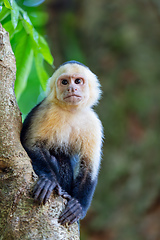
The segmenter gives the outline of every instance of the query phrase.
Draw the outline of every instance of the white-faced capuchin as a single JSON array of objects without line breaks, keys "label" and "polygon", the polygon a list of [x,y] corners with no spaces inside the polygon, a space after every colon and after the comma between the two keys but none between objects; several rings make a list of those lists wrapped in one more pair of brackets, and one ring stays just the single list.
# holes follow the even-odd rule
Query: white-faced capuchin
[{"label": "white-faced capuchin", "polygon": [[78,62],[72,60],[61,65],[54,73],[48,82],[48,86],[47,95],[45,99],[35,107],[31,111],[25,119],[21,133],[21,141],[23,146],[31,159],[34,171],[39,178],[33,191],[34,199],[41,204],[45,204],[53,191],[68,200],[66,207],[60,216],[58,221],[62,224],[71,224],[80,219],[84,218],[89,207],[96,187],[101,157],[102,135],[102,127],[101,122],[92,108],[99,100],[101,92],[99,82],[95,74],[93,74],[89,68]]}]

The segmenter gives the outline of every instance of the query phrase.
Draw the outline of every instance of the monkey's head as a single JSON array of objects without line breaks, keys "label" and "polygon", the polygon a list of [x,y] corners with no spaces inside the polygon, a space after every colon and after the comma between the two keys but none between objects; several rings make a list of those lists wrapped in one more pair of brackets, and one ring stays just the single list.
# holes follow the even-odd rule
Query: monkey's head
[{"label": "monkey's head", "polygon": [[79,108],[87,106],[91,106],[95,105],[98,101],[101,93],[99,81],[94,73],[92,73],[90,69],[84,65],[78,62],[74,61],[70,61],[63,64],[57,69],[49,80],[48,82],[48,86],[47,95],[50,101],[52,101],[62,106],[62,107],[66,107],[71,108],[69,107]]}]

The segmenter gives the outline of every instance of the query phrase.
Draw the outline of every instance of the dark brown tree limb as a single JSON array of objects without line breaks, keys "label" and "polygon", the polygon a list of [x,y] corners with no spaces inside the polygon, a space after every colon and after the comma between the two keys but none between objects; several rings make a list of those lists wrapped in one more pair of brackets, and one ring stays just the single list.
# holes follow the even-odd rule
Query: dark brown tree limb
[{"label": "dark brown tree limb", "polygon": [[8,33],[0,26],[0,240],[6,240],[33,239],[37,240],[42,239],[54,239],[58,240],[62,239],[79,240],[79,235],[78,224],[74,224],[69,227],[61,226],[58,222],[58,217],[65,206],[66,200],[62,199],[61,197],[53,196],[45,206],[38,206],[33,200],[31,194],[36,177],[34,176],[30,160],[27,155],[20,142],[21,118],[21,114],[18,107],[14,92],[14,84],[16,73],[16,69],[15,58],[10,45]]}]

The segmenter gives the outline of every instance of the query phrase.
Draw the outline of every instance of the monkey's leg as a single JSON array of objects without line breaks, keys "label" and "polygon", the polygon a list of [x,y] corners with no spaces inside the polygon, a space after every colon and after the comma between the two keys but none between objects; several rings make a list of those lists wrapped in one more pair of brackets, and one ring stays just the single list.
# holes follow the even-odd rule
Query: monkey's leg
[{"label": "monkey's leg", "polygon": [[75,223],[74,222],[84,218],[89,207],[90,206],[93,195],[97,181],[97,175],[93,180],[92,175],[92,169],[88,167],[86,167],[86,163],[82,160],[80,167],[79,173],[75,180],[74,180],[72,192],[71,197],[72,195],[72,199],[68,201],[66,208],[62,213],[59,218],[59,222],[62,224],[68,223],[69,224]]}]

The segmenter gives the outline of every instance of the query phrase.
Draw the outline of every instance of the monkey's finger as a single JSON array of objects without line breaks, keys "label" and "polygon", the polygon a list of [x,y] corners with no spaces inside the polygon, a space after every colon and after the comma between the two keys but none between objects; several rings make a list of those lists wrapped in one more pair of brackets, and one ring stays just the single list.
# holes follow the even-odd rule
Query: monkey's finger
[{"label": "monkey's finger", "polygon": [[34,185],[33,193],[36,192],[39,186],[43,180],[42,179],[41,177],[37,182],[35,186]]},{"label": "monkey's finger", "polygon": [[41,181],[41,182],[34,193],[34,199],[37,200],[39,196],[39,195],[46,183],[46,180],[45,180]]},{"label": "monkey's finger", "polygon": [[72,209],[81,209],[82,211],[82,208],[80,204],[77,200],[73,199],[69,201],[66,208],[66,211]]},{"label": "monkey's finger", "polygon": [[66,212],[68,213],[64,215],[66,216],[62,216],[64,217],[60,219],[59,223],[61,223],[63,225],[68,222],[69,225],[74,222],[78,220],[80,218],[81,214],[81,210],[79,209],[74,208],[74,209],[71,210],[74,212],[70,213],[72,212]]},{"label": "monkey's finger", "polygon": [[71,200],[72,197],[65,191],[63,190],[59,184],[58,183],[55,190],[58,195],[68,200]]},{"label": "monkey's finger", "polygon": [[78,201],[73,198],[69,201],[68,202],[66,207],[66,211],[68,209],[71,209],[73,206],[78,204]]},{"label": "monkey's finger", "polygon": [[62,197],[68,200],[71,200],[72,197],[66,192],[62,195],[61,194]]},{"label": "monkey's finger", "polygon": [[60,196],[68,200],[71,200],[72,197],[65,191],[61,189]]},{"label": "monkey's finger", "polygon": [[59,219],[59,221],[62,225],[66,223],[67,222],[71,224],[70,222],[72,222],[73,220],[73,222],[77,221],[80,217],[82,213],[82,208],[79,202],[77,201],[79,200],[73,199],[72,200],[68,202],[68,204],[66,208],[60,216]]},{"label": "monkey's finger", "polygon": [[77,207],[75,206],[77,205],[74,199],[71,199],[68,203],[65,209],[59,217],[59,219],[63,219],[64,218],[68,215],[72,214],[74,209],[74,205],[76,210]]},{"label": "monkey's finger", "polygon": [[41,176],[38,180],[35,186],[34,185],[33,193],[36,192],[39,187],[43,181],[47,181],[47,179],[43,176]]},{"label": "monkey's finger", "polygon": [[50,185],[46,194],[43,202],[44,202],[44,205],[46,203],[50,196],[56,185],[55,181],[54,183],[53,183]]},{"label": "monkey's finger", "polygon": [[63,225],[68,222],[69,222],[69,221],[68,217],[71,215],[67,216],[64,216],[58,219],[58,223],[59,223]]},{"label": "monkey's finger", "polygon": [[60,196],[61,196],[63,191],[60,185],[58,183],[55,188],[56,193]]},{"label": "monkey's finger", "polygon": [[73,214],[71,219],[70,217],[68,224],[70,225],[79,220],[82,214],[82,213],[80,209],[76,209],[78,210],[74,213],[74,216]]},{"label": "monkey's finger", "polygon": [[[65,220],[73,213],[69,211],[66,212],[65,210],[59,217],[58,222],[62,224],[64,224]],[[66,220],[66,222],[67,222],[67,221]]]},{"label": "monkey's finger", "polygon": [[75,205],[73,206],[71,207],[73,208],[66,208],[62,214],[60,215],[59,220],[60,222],[64,222],[65,220],[69,218],[70,215],[75,214],[73,213],[77,211],[77,206]]},{"label": "monkey's finger", "polygon": [[51,184],[51,182],[49,179],[45,184],[40,194],[39,195],[39,200],[40,204],[44,203],[44,199],[46,195],[46,193],[47,193],[49,188]]}]

